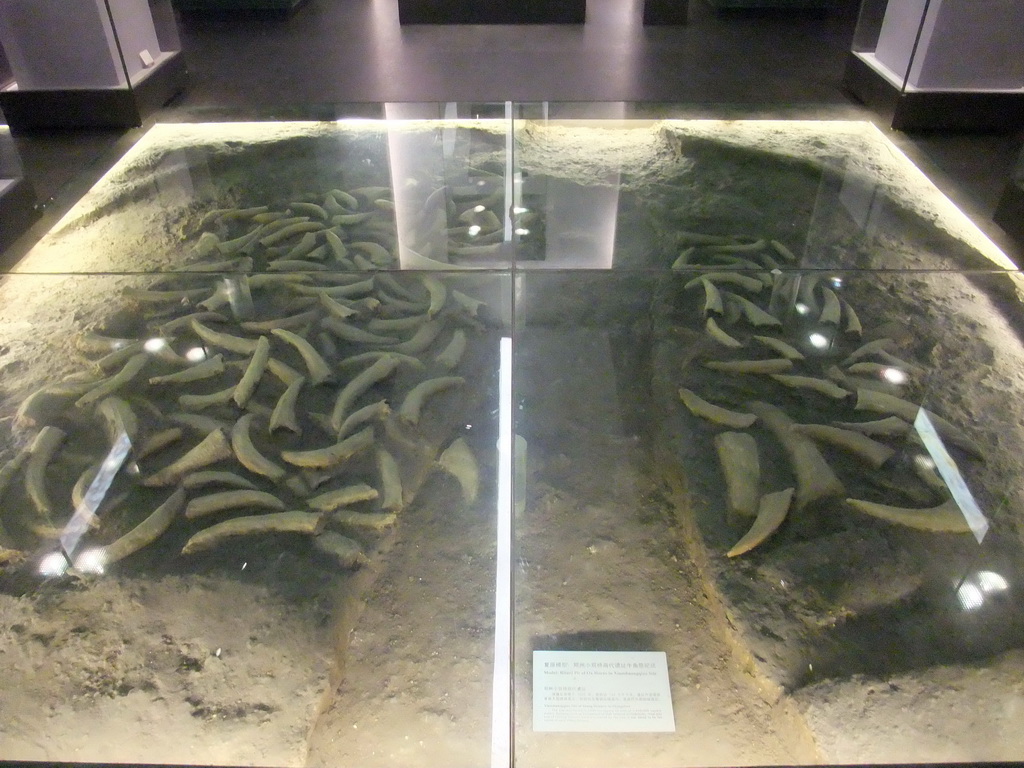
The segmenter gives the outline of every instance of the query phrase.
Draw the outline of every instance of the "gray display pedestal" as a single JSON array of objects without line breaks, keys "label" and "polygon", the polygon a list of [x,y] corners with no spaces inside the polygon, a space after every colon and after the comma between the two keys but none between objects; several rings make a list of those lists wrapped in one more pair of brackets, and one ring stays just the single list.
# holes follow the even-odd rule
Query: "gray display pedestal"
[{"label": "gray display pedestal", "polygon": [[586,15],[586,0],[523,0],[513,3],[484,0],[398,0],[400,24],[584,24]]},{"label": "gray display pedestal", "polygon": [[708,4],[719,10],[738,9],[778,9],[782,10],[791,9],[822,9],[828,6],[828,0],[705,0]]},{"label": "gray display pedestal", "polygon": [[995,211],[993,217],[994,222],[1024,247],[1024,182],[1011,181],[1007,185]]},{"label": "gray display pedestal", "polygon": [[981,3],[970,0],[864,0],[842,84],[855,97],[892,120],[892,127],[902,130],[1008,130],[1024,125],[1024,21],[1024,2],[1016,0],[994,3]]},{"label": "gray display pedestal", "polygon": [[22,169],[18,154],[10,133],[3,125],[4,117],[0,114],[0,252],[5,250],[39,218],[39,212],[36,208],[36,197],[31,185],[23,178]]},{"label": "gray display pedestal", "polygon": [[179,53],[174,53],[172,59],[165,62],[159,69],[135,87],[118,89],[81,89],[26,91],[0,91],[0,108],[7,117],[12,131],[19,132],[27,130],[57,128],[118,128],[139,126],[147,115],[165,104],[184,89],[187,74],[184,59]]},{"label": "gray display pedestal", "polygon": [[[586,0],[526,0],[516,3],[500,3],[477,0],[398,0],[400,24],[583,24],[586,20]],[[645,0],[643,7],[643,24],[648,26],[665,25],[685,25],[688,20],[688,0]],[[245,0],[177,0],[188,8],[195,3],[211,4],[241,2]],[[274,0],[261,0],[268,3]]]},{"label": "gray display pedestal", "polygon": [[0,179],[0,253],[11,246],[15,240],[33,224],[40,215],[36,207],[36,196],[30,184],[23,179]]},{"label": "gray display pedestal", "polygon": [[904,131],[937,130],[997,131],[1012,130],[1024,125],[1024,93],[980,91],[903,91],[879,73],[854,52],[847,57],[842,86],[851,95],[883,116],[895,129]]},{"label": "gray display pedestal", "polygon": [[179,10],[185,12],[216,12],[235,13],[256,12],[289,13],[307,0],[175,0],[175,7]]},{"label": "gray display pedestal", "polygon": [[4,52],[5,71],[0,74],[0,106],[12,131],[43,128],[128,127],[140,125],[146,113],[165,104],[184,87],[186,72],[170,0],[35,0],[31,2],[0,3],[0,46]]},{"label": "gray display pedestal", "polygon": [[644,0],[643,9],[643,22],[644,26],[677,25],[684,25],[688,23],[688,0]]}]

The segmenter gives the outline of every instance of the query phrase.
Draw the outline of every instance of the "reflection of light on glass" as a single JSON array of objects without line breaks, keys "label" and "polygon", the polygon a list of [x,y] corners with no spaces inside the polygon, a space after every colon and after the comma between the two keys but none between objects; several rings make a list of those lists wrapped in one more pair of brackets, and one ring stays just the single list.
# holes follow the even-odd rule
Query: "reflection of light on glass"
[{"label": "reflection of light on glass", "polygon": [[914,427],[922,443],[935,463],[937,471],[951,494],[956,505],[980,545],[989,529],[989,523],[953,459],[949,454],[942,440],[939,436],[925,408],[920,408],[914,421]]},{"label": "reflection of light on glass", "polygon": [[100,575],[104,573],[106,561],[105,551],[101,548],[92,548],[82,552],[75,560],[75,569],[83,573]]},{"label": "reflection of light on glass", "polygon": [[167,343],[165,339],[161,338],[151,338],[146,341],[143,347],[146,352],[153,353],[159,352],[167,347]]},{"label": "reflection of light on glass", "polygon": [[963,611],[971,611],[976,610],[984,604],[984,596],[980,588],[976,584],[964,582],[957,590],[957,598]]},{"label": "reflection of light on glass", "polygon": [[897,368],[885,368],[882,372],[882,378],[891,383],[896,384],[904,384],[907,380],[907,376],[905,372]]},{"label": "reflection of light on glass", "polygon": [[507,767],[511,749],[510,724],[511,720],[511,695],[509,683],[512,638],[511,615],[512,610],[511,559],[514,445],[513,428],[512,353],[512,338],[505,337],[500,340],[499,389],[498,470],[497,497],[497,557],[495,603],[495,624],[492,689],[491,768]]},{"label": "reflection of light on glass", "polygon": [[480,233],[481,229],[480,225],[473,225],[468,228],[467,233],[470,236],[475,236]]},{"label": "reflection of light on glass", "polygon": [[1008,589],[1009,585],[1005,578],[998,574],[990,571],[982,571],[977,574],[978,583],[983,592],[987,594],[1004,591]]},{"label": "reflection of light on glass", "polygon": [[189,362],[198,363],[204,361],[207,357],[207,352],[205,348],[201,347],[194,347],[185,352],[185,357]]},{"label": "reflection of light on glass", "polygon": [[833,277],[829,280],[833,288],[838,289],[842,287],[843,281],[841,277]]},{"label": "reflection of light on glass", "polygon": [[513,207],[513,214],[520,215],[528,212],[528,208],[519,206]]},{"label": "reflection of light on glass", "polygon": [[525,228],[518,228],[515,230],[515,234],[520,236],[524,236],[529,234],[530,230]]},{"label": "reflection of light on glass", "polygon": [[[127,433],[122,430],[114,441],[98,472],[86,491],[82,501],[75,509],[74,513],[61,532],[59,539],[63,551],[69,558],[73,557],[80,543],[96,519],[96,513],[105,497],[117,473],[120,469],[132,447],[132,443]],[[103,569],[89,571],[93,573],[101,573]],[[88,557],[84,560],[88,565],[90,561]],[[85,556],[84,552],[79,558]]]},{"label": "reflection of light on glass", "polygon": [[1008,582],[1001,575],[991,571],[980,571],[966,577],[956,588],[956,595],[961,607],[964,611],[971,611],[979,609],[985,602],[987,596],[1005,591],[1009,588]]},{"label": "reflection of light on glass", "polygon": [[816,332],[810,334],[808,338],[812,346],[818,349],[826,349],[829,345],[829,338],[823,334]]},{"label": "reflection of light on glass", "polygon": [[793,306],[799,315],[807,315],[810,311],[810,307],[804,303],[798,302]]},{"label": "reflection of light on glass", "polygon": [[225,278],[223,282],[223,288],[234,316],[236,320],[247,320],[252,318],[255,312],[247,277],[243,275],[237,278]]},{"label": "reflection of light on glass", "polygon": [[62,576],[66,572],[68,565],[67,559],[62,552],[52,552],[43,557],[39,564],[38,571],[43,576],[49,578]]},{"label": "reflection of light on glass", "polygon": [[484,212],[486,209],[485,205],[480,204],[475,206],[472,210],[475,213],[480,213]]}]

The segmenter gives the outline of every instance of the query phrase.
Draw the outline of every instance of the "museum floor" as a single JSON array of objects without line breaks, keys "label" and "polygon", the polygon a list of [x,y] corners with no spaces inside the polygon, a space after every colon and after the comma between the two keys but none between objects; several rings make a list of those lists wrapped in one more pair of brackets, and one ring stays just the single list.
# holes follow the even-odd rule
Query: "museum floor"
[{"label": "museum floor", "polygon": [[[640,23],[641,0],[588,0],[588,22],[581,26],[399,26],[396,0],[308,0],[291,15],[189,15],[181,18],[180,31],[190,76],[187,90],[168,108],[172,110],[214,107],[264,112],[308,105],[353,102],[434,101],[665,102],[749,107],[751,117],[794,106],[838,110],[857,108],[839,87],[856,20],[858,0],[836,0],[827,12],[721,12],[700,0],[691,0],[687,27],[645,27]],[[1013,135],[922,135],[903,137],[915,161],[958,203],[983,224],[989,220],[1019,152],[1024,132]],[[103,164],[124,131],[47,132],[18,138],[18,149],[40,201],[49,201],[84,169]]]}]

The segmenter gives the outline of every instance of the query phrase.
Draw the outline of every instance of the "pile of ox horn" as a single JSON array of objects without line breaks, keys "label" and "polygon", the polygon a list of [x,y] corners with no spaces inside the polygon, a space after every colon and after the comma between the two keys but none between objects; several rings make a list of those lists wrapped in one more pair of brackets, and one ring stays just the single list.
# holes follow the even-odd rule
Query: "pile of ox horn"
[{"label": "pile of ox horn", "polygon": [[[216,210],[204,216],[188,263],[140,288],[127,288],[113,314],[135,313],[134,336],[115,336],[102,323],[81,332],[75,341],[87,369],[32,393],[17,411],[14,434],[23,445],[0,469],[0,562],[23,559],[25,551],[61,541],[75,528],[88,546],[89,561],[64,549],[71,567],[95,571],[145,548],[181,521],[197,530],[186,540],[182,553],[201,552],[236,537],[278,532],[305,534],[344,567],[360,566],[367,559],[356,537],[388,529],[411,499],[401,471],[411,456],[454,475],[467,505],[476,501],[480,481],[476,458],[462,437],[440,452],[417,434],[422,416],[435,399],[449,396],[444,406],[464,401],[468,382],[458,371],[477,334],[486,329],[486,305],[429,273],[405,275],[381,269],[395,264],[393,230],[375,216],[390,209],[387,188],[327,192],[320,203],[298,202],[273,212],[268,206]],[[138,507],[148,502],[154,508],[143,516]],[[74,463],[88,465],[71,475]]]},{"label": "pile of ox horn", "polygon": [[[767,540],[783,523],[791,509],[799,510],[828,499],[845,498],[845,488],[818,447],[826,444],[847,453],[872,470],[879,470],[896,456],[901,448],[921,449],[914,422],[923,410],[941,439],[975,460],[984,458],[978,445],[944,418],[892,393],[891,380],[906,381],[922,375],[922,367],[896,356],[896,343],[891,338],[876,338],[864,343],[862,325],[853,307],[836,293],[843,282],[820,274],[794,271],[795,255],[779,240],[684,233],[680,239],[685,248],[672,268],[697,274],[685,283],[685,292],[701,291],[705,343],[711,354],[702,363],[703,375],[718,373],[781,385],[804,397],[827,402],[832,413],[848,411],[847,420],[797,424],[781,408],[753,397],[734,409],[711,401],[722,394],[703,396],[683,386],[678,393],[687,410],[704,421],[731,430],[716,434],[714,442],[725,482],[726,503],[732,522],[748,521],[749,531],[726,553],[731,558],[748,552]],[[969,533],[968,523],[933,463],[920,457],[911,464],[922,483],[944,502],[924,508],[895,506],[856,498],[844,499],[850,509],[925,532]],[[744,430],[759,426],[781,445],[791,468],[795,486],[763,494],[757,441]],[[818,339],[826,349],[807,356],[802,350],[808,326],[823,330]],[[857,421],[856,414],[871,414],[881,418]]]}]

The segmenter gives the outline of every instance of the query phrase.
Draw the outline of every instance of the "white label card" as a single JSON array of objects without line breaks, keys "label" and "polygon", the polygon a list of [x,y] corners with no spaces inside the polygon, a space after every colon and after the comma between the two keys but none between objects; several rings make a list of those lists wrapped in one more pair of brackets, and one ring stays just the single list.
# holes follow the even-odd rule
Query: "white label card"
[{"label": "white label card", "polygon": [[144,68],[148,68],[153,66],[155,62],[155,59],[147,49],[144,49],[139,52],[139,57],[142,64]]},{"label": "white label card", "polygon": [[663,652],[563,651],[533,651],[533,729],[542,732],[674,732],[675,726],[666,656]]}]

